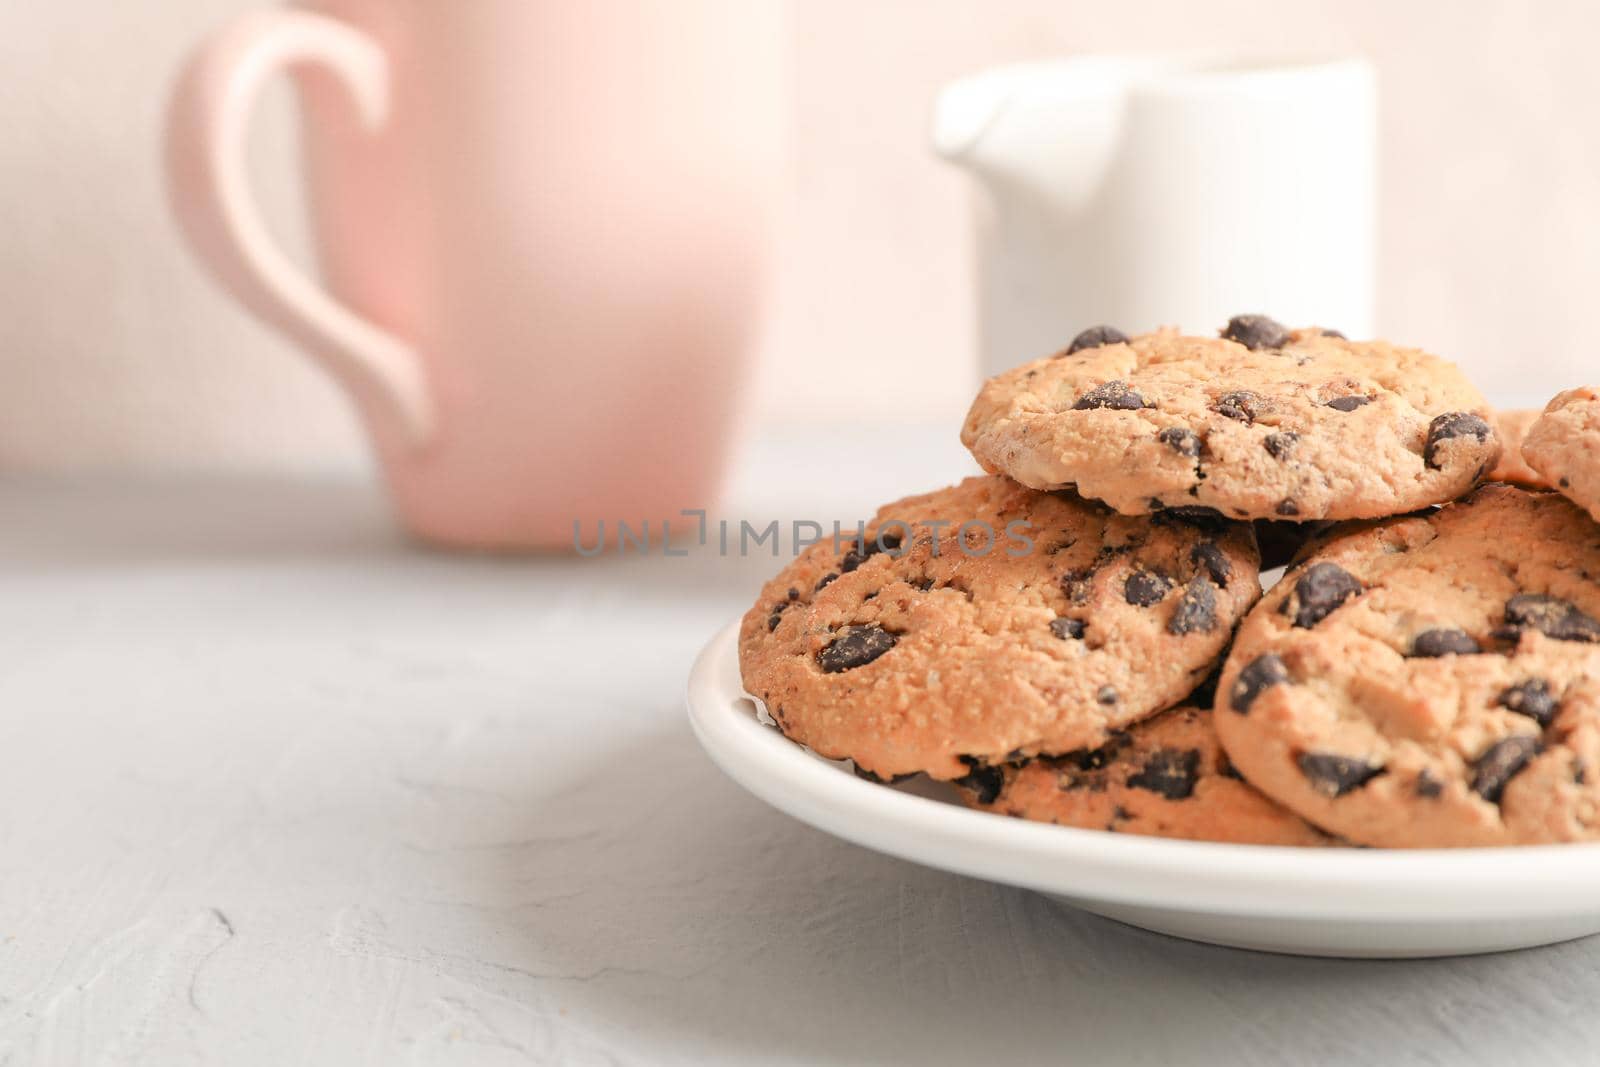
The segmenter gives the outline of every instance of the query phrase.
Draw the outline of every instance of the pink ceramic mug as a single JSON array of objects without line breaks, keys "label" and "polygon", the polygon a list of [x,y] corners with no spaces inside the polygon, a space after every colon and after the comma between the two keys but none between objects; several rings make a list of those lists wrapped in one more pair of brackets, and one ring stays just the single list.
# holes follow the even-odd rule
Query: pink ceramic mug
[{"label": "pink ceramic mug", "polygon": [[[582,4],[508,0],[321,0],[313,5],[248,13],[206,42],[188,65],[172,99],[167,144],[173,207],[194,248],[236,298],[318,358],[356,400],[407,526],[429,541],[481,548],[569,547],[577,520],[659,520],[707,503],[717,484],[759,295],[779,113],[779,5],[734,0],[586,0]],[[307,176],[326,291],[297,270],[274,245],[247,191],[243,150],[250,111],[265,81],[292,67],[302,93]]]}]

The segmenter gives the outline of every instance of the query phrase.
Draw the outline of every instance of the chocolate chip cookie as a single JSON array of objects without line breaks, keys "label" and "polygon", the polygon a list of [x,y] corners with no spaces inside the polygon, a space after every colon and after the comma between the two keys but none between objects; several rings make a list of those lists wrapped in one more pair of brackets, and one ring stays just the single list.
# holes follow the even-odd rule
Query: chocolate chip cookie
[{"label": "chocolate chip cookie", "polygon": [[1521,451],[1528,430],[1542,412],[1533,409],[1495,410],[1490,418],[1502,445],[1500,460],[1485,474],[1486,480],[1508,482],[1525,488],[1540,489],[1556,488],[1554,483],[1529,466]]},{"label": "chocolate chip cookie", "polygon": [[1333,844],[1333,840],[1247,784],[1231,766],[1216,737],[1210,707],[1187,703],[1113,735],[1099,748],[975,771],[962,782],[962,797],[974,808],[1074,827],[1195,840],[1252,844],[1306,846]]},{"label": "chocolate chip cookie", "polygon": [[1044,491],[1069,485],[1127,515],[1177,507],[1205,507],[1232,518],[1296,520],[1378,518],[1449,500],[1467,491],[1498,458],[1500,448],[1485,400],[1452,364],[1426,353],[1377,341],[1353,342],[1330,330],[1286,328],[1262,316],[1240,316],[1229,323],[1220,338],[1189,337],[1168,329],[1132,338],[1103,327],[1084,332],[1062,353],[1015,368],[986,382],[967,415],[961,438],[984,468]]},{"label": "chocolate chip cookie", "polygon": [[1522,446],[1523,460],[1551,486],[1558,490],[1600,520],[1600,392],[1590,386],[1561,392],[1553,399],[1527,429]]},{"label": "chocolate chip cookie", "polygon": [[916,771],[952,780],[1009,760],[1101,746],[1112,732],[1179,702],[1214,668],[1234,627],[1259,594],[1256,547],[1249,526],[1173,515],[1150,518],[1122,516],[1070,493],[1038,493],[999,477],[973,477],[951,488],[886,505],[866,527],[865,546],[823,541],[807,549],[769,583],[742,622],[739,646],[743,682],[787,735],[829,758],[851,758],[864,774],[887,779]]},{"label": "chocolate chip cookie", "polygon": [[1499,845],[1600,839],[1600,528],[1562,496],[1495,484],[1434,512],[1334,530],[1268,593],[1243,623],[1217,688],[1216,728],[1230,760],[1251,783],[1310,822],[1358,844],[1403,847]]}]

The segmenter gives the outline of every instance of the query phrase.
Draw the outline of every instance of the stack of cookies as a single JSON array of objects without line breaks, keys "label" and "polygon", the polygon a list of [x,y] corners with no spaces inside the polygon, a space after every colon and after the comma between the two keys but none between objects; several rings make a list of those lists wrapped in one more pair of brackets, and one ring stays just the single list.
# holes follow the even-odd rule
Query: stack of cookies
[{"label": "stack of cookies", "polygon": [[[1495,413],[1453,364],[1424,352],[1248,315],[1232,319],[1217,339],[1161,331],[1131,338],[1105,325],[1084,331],[1063,351],[987,381],[968,413],[961,438],[988,475],[885,506],[861,532],[810,546],[767,585],[741,625],[743,683],[788,737],[876,782],[919,773],[954,783],[974,808],[1077,827],[1249,844],[1407,847],[1491,845],[1600,839],[1600,415],[1600,393],[1582,389],[1559,395],[1543,413]],[[1262,570],[1288,562],[1283,578],[1263,595]]]}]

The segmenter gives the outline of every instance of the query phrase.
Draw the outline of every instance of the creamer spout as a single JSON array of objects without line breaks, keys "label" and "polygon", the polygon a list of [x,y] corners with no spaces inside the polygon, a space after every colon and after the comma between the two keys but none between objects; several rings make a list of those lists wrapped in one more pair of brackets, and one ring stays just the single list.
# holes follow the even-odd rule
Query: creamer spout
[{"label": "creamer spout", "polygon": [[973,167],[981,166],[981,147],[985,134],[1005,108],[1014,88],[1009,79],[1001,77],[1002,71],[993,71],[966,77],[945,86],[935,98],[932,126],[932,147],[936,154],[954,164]]}]

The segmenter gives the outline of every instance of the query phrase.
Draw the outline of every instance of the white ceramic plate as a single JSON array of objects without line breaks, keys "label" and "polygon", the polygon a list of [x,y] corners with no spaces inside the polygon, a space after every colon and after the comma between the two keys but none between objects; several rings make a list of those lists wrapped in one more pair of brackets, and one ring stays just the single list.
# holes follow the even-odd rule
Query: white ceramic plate
[{"label": "white ceramic plate", "polygon": [[688,681],[689,718],[702,745],[723,770],[757,797],[812,826],[863,846],[925,865],[995,882],[1034,889],[1101,915],[1178,937],[1258,950],[1326,956],[1405,957],[1482,953],[1552,943],[1600,932],[1600,845],[1454,850],[1301,849],[1188,842],[1067,828],[968,810],[942,795],[945,787],[916,781],[892,788],[856,779],[848,764],[823,760],[761,722],[758,702],[742,690],[737,663],[737,623],[717,633],[698,658]]}]

